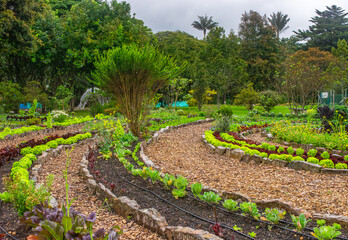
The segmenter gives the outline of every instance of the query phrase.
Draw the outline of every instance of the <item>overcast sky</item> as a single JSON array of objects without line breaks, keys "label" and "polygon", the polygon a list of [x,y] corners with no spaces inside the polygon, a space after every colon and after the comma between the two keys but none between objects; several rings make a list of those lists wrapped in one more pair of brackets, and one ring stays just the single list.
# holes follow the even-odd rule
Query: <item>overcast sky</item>
[{"label": "overcast sky", "polygon": [[268,16],[274,12],[280,11],[289,16],[290,20],[288,24],[289,28],[280,37],[288,37],[292,35],[294,30],[306,30],[311,23],[309,21],[315,14],[316,9],[322,11],[326,9],[326,6],[336,5],[342,8],[347,12],[348,10],[348,0],[257,0],[125,0],[131,4],[132,13],[136,13],[136,18],[143,20],[146,26],[150,27],[154,33],[161,31],[175,31],[177,30],[184,31],[200,39],[203,37],[203,33],[193,28],[191,25],[193,21],[197,20],[197,16],[203,16],[206,14],[213,17],[214,21],[218,22],[220,26],[224,27],[228,34],[231,29],[237,34],[242,14],[251,10],[256,11],[262,15],[266,14]]}]

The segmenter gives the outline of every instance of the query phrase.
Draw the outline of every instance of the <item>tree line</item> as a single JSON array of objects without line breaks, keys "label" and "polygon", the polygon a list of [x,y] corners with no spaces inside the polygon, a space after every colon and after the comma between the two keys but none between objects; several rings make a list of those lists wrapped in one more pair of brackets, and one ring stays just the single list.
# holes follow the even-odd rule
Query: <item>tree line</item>
[{"label": "tree line", "polygon": [[[348,20],[346,11],[334,5],[323,11],[316,10],[316,15],[310,21],[314,24],[307,30],[297,30],[291,38],[280,38],[281,33],[286,30],[290,18],[281,12],[273,13],[268,17],[252,10],[242,15],[237,34],[232,31],[228,33],[208,16],[200,16],[191,26],[203,31],[204,38],[199,40],[187,33],[179,31],[173,32],[167,31],[154,34],[144,23],[131,14],[131,6],[127,2],[92,0],[3,0],[0,5],[0,97],[7,110],[16,110],[19,102],[30,101],[36,98],[47,106],[55,99],[74,96],[71,103],[72,107],[86,89],[95,86],[90,76],[95,69],[95,61],[108,50],[131,44],[140,48],[151,45],[163,53],[176,59],[180,65],[186,66],[179,77],[171,80],[160,92],[159,98],[166,103],[182,99],[189,100],[200,107],[204,104],[209,94],[216,94],[215,98],[218,104],[234,98],[240,91],[251,83],[253,88],[258,91],[275,90],[284,94],[291,101],[299,102],[298,96],[291,100],[289,96],[295,94],[284,92],[291,81],[301,83],[302,78],[310,79],[307,73],[320,74],[312,79],[322,78],[323,83],[317,84],[321,89],[332,83],[340,82],[348,77],[346,68],[348,57],[346,44],[344,40],[348,40]],[[309,70],[304,68],[302,77],[294,81],[292,72],[295,64],[297,70],[301,63],[297,55],[310,59],[301,65],[310,65]]]}]

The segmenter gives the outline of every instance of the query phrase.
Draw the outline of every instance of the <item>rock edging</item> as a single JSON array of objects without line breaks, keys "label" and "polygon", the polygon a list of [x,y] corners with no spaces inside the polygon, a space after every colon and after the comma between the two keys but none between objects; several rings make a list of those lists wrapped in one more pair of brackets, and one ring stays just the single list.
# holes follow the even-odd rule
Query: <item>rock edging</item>
[{"label": "rock edging", "polygon": [[[276,208],[285,210],[289,213],[297,215],[304,213],[306,216],[310,216],[314,219],[324,219],[328,223],[338,223],[348,228],[348,217],[340,215],[323,214],[315,213],[311,215],[301,208],[295,208],[291,206],[291,203],[283,202],[278,199],[269,199],[257,200],[248,196],[233,192],[221,191],[205,186],[202,191],[212,191],[219,194],[224,199],[232,199],[240,202],[247,201],[253,201],[258,206],[265,208]],[[205,136],[203,133],[202,138],[205,145],[213,151],[221,155],[225,154],[230,157],[235,158],[241,161],[249,162],[253,162],[257,164],[272,164],[278,166],[287,166],[297,170],[296,168],[302,168],[301,163],[304,163],[301,161],[293,161],[294,163],[290,167],[288,162],[281,160],[272,160],[255,155],[252,156],[245,154],[243,150],[237,149],[233,150],[228,148],[220,147],[216,147],[209,143],[205,140]],[[166,132],[193,124],[184,124],[169,128],[164,128],[154,133],[152,138],[150,138],[147,142],[143,142],[140,146],[140,157],[147,166],[155,169],[161,171],[160,167],[156,166],[144,153],[144,148],[153,142],[159,141],[160,135]],[[317,172],[322,170],[322,166],[315,164],[310,164],[316,166],[310,167],[310,171]],[[198,124],[211,121],[214,121],[210,119],[205,119],[207,120],[194,123]],[[328,169],[331,170],[342,170],[340,169]],[[327,170],[325,167],[323,170]],[[305,166],[304,168],[309,166]]]}]

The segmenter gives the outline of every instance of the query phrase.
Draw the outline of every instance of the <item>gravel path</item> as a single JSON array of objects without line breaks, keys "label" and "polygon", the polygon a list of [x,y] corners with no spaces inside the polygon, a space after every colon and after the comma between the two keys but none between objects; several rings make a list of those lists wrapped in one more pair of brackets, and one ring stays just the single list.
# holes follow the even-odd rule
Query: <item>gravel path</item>
[{"label": "gravel path", "polygon": [[[84,153],[87,149],[88,144],[83,144],[85,145],[75,147],[71,155],[72,160],[68,172],[68,180],[70,185],[69,196],[69,201],[76,197],[78,198],[71,204],[77,210],[86,215],[93,211],[97,213],[97,219],[94,226],[95,230],[102,227],[108,230],[113,226],[117,225],[121,227],[123,234],[121,234],[120,239],[135,239],[139,240],[146,239],[152,239],[156,240],[162,238],[146,229],[141,226],[137,225],[134,221],[126,219],[110,212],[97,198],[89,193],[86,185],[82,178],[79,175],[78,166],[82,158]],[[66,202],[65,197],[65,183],[62,175],[66,165],[66,159],[67,157],[66,152],[62,152],[59,156],[48,161],[43,166],[39,181],[41,182],[45,179],[47,175],[52,174],[55,180],[54,180],[52,188],[52,195],[56,198],[58,203]]]},{"label": "gravel path", "polygon": [[178,129],[165,134],[160,137],[159,141],[148,146],[145,152],[150,159],[164,171],[169,173],[182,175],[194,182],[198,181],[204,184],[219,190],[225,190],[247,195],[258,200],[265,199],[280,199],[283,201],[288,202],[295,207],[299,207],[311,213],[326,213],[343,215],[348,216],[348,176],[343,176],[327,175],[302,171],[296,171],[292,169],[267,165],[256,165],[240,162],[227,156],[220,156],[212,152],[205,147],[201,139],[201,135],[212,126],[208,123],[198,125],[193,125]]}]

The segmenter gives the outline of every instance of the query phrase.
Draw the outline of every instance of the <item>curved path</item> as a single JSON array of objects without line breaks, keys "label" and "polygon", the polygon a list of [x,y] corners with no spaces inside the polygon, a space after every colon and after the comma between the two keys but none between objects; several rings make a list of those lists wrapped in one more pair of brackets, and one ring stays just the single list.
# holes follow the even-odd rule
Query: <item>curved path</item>
[{"label": "curved path", "polygon": [[150,144],[145,150],[145,154],[158,166],[165,172],[182,175],[194,182],[199,181],[204,185],[212,187],[218,190],[224,190],[232,192],[237,192],[259,200],[266,199],[280,199],[284,202],[288,202],[294,207],[299,207],[311,213],[327,213],[348,216],[348,176],[327,175],[302,171],[296,171],[292,169],[268,165],[257,165],[241,162],[226,156],[221,156],[207,149],[203,144],[201,137],[205,130],[209,130],[211,123],[205,123],[200,125],[192,125],[174,130],[168,133],[162,134],[158,142]]}]

